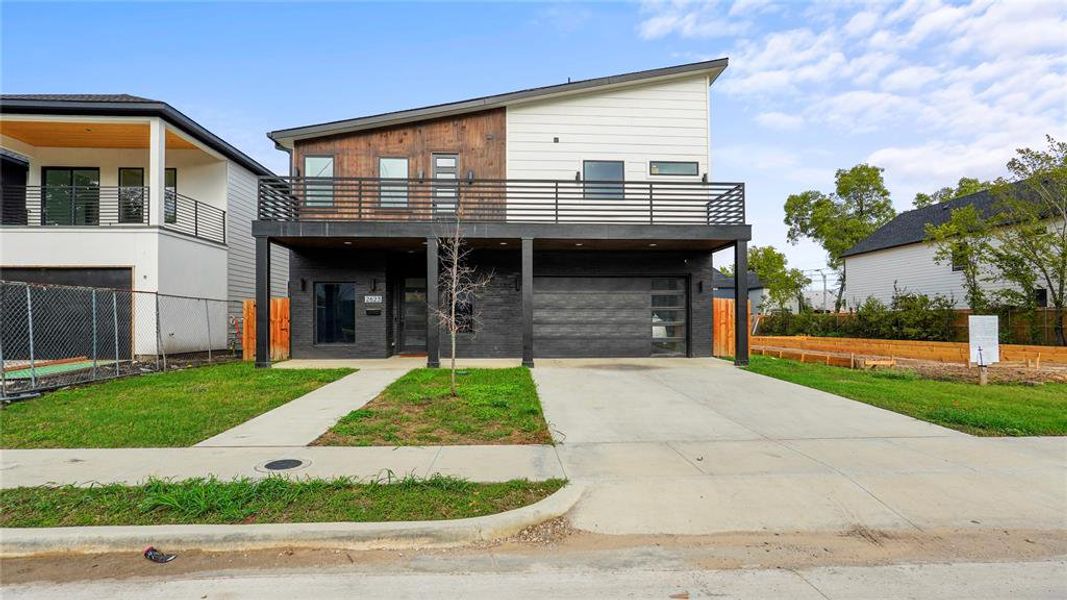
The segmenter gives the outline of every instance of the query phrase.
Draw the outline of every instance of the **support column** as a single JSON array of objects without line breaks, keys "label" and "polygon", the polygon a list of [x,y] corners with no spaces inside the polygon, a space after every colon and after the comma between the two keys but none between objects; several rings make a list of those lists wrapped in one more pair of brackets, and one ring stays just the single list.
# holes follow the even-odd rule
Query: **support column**
[{"label": "support column", "polygon": [[266,237],[255,237],[256,251],[256,341],[255,364],[256,368],[267,368],[271,367],[270,350],[270,336],[271,264],[270,239]]},{"label": "support column", "polygon": [[166,129],[162,119],[155,117],[150,120],[147,177],[144,184],[148,187],[148,209],[149,225],[160,226],[163,222],[165,190],[166,144]]},{"label": "support column", "polygon": [[749,333],[748,326],[749,310],[748,306],[747,253],[747,241],[739,240],[735,244],[735,259],[734,263],[735,283],[735,344],[734,361],[736,366],[743,366],[749,364]]},{"label": "support column", "polygon": [[426,276],[427,330],[426,340],[427,348],[427,368],[436,368],[440,366],[440,325],[436,316],[436,312],[439,307],[439,247],[438,240],[434,237],[426,239]]},{"label": "support column", "polygon": [[534,293],[533,260],[533,238],[522,238],[521,243],[522,252],[521,263],[522,324],[523,353],[522,358],[522,365],[528,367],[534,367],[533,350],[533,297]]}]

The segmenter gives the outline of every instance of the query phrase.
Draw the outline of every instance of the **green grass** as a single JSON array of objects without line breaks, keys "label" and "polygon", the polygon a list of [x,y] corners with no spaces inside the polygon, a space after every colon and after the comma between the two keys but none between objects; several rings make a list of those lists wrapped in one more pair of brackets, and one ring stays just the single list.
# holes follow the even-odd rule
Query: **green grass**
[{"label": "green grass", "polygon": [[92,448],[189,446],[228,429],[352,372],[346,369],[309,369],[305,370],[255,369],[251,363],[229,363],[168,372],[149,374],[59,390],[41,397],[12,404],[0,410],[0,442],[3,448]]},{"label": "green grass", "polygon": [[454,519],[486,515],[514,509],[540,500],[564,486],[564,480],[537,482],[514,480],[503,483],[473,483],[449,477],[435,476],[428,479],[404,479],[394,482],[361,483],[347,478],[328,480],[317,479],[295,481],[277,477],[258,480],[244,479],[221,481],[214,479],[193,479],[177,482],[150,480],[143,485],[131,486],[117,484],[88,487],[69,486],[18,488],[0,491],[0,527],[55,527],[101,525],[216,524],[324,522],[369,522]]},{"label": "green grass", "polygon": [[317,445],[407,445],[551,443],[533,380],[526,367],[503,369],[462,369],[458,378],[458,398],[449,394],[449,369],[416,369],[397,380],[366,406],[347,415],[317,441]]},{"label": "green grass", "polygon": [[893,370],[867,371],[804,363],[753,354],[748,369],[753,372],[825,391],[971,434],[985,436],[1052,436],[1067,435],[1067,383],[1048,383],[1037,386],[1002,384],[980,385],[927,379],[909,372]]}]

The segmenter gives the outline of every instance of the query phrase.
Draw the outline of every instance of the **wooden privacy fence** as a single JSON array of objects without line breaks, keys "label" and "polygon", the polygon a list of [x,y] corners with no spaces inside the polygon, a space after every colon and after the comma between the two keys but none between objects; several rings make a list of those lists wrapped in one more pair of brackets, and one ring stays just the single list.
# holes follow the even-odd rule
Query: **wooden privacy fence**
[{"label": "wooden privacy fence", "polygon": [[[733,356],[735,352],[735,319],[734,300],[727,298],[713,298],[713,344],[712,355],[718,357]],[[751,302],[749,302],[748,328],[751,332]]]},{"label": "wooden privacy fence", "polygon": [[[751,346],[806,350],[822,352],[902,358],[961,364],[969,364],[969,345],[965,342],[940,342],[926,341],[796,336],[752,336]],[[1021,362],[1059,364],[1067,365],[1067,347],[1000,344],[1000,361],[1005,362]]]},{"label": "wooden privacy fence", "polygon": [[[270,343],[270,361],[277,361],[289,359],[290,349],[290,302],[288,297],[271,298]],[[255,360],[256,332],[256,300],[246,298],[243,302],[243,323],[242,338],[243,360],[250,361]]]}]

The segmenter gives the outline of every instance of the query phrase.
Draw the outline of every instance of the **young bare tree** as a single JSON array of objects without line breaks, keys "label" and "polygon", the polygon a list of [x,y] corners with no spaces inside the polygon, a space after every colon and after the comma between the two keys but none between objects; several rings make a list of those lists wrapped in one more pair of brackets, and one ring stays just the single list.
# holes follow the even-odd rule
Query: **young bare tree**
[{"label": "young bare tree", "polygon": [[493,271],[479,273],[469,262],[471,248],[465,241],[460,223],[457,218],[449,232],[437,235],[439,250],[439,288],[442,293],[442,300],[437,307],[430,307],[432,318],[448,332],[450,339],[450,389],[452,396],[457,396],[456,363],[457,335],[461,333],[474,333],[478,330],[480,322],[480,312],[474,301],[482,290],[490,284],[493,276]]}]

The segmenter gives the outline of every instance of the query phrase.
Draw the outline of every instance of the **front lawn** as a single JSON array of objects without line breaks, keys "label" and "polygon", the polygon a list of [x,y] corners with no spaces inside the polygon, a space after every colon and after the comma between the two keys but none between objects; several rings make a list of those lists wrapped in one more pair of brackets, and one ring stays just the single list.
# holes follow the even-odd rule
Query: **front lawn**
[{"label": "front lawn", "polygon": [[538,482],[515,480],[503,483],[473,483],[451,477],[435,476],[428,479],[405,479],[398,482],[361,483],[347,478],[295,480],[273,477],[259,480],[243,479],[224,481],[213,479],[193,479],[177,482],[151,480],[142,485],[128,486],[119,484],[78,487],[70,486],[17,488],[0,491],[0,527],[57,527],[103,525],[222,524],[321,522],[371,522],[454,519],[481,516],[511,510],[540,500],[561,488],[565,482],[561,480]]},{"label": "front lawn", "polygon": [[537,444],[551,442],[533,381],[527,367],[503,369],[462,369],[458,377],[458,397],[451,397],[449,390],[449,371],[445,369],[415,369],[394,382],[375,399],[362,408],[350,413],[316,441],[316,445],[366,446],[377,445]]},{"label": "front lawn", "polygon": [[41,397],[12,404],[0,410],[0,438],[3,448],[93,448],[190,446],[353,372],[348,369],[255,369],[251,363],[228,363],[138,376],[59,390]]},{"label": "front lawn", "polygon": [[979,386],[974,384],[926,379],[909,372],[894,370],[865,371],[752,355],[748,369],[753,372],[832,393],[971,434],[985,436],[1034,436],[1067,435],[1067,383],[1047,383],[1042,385],[994,384]]}]

